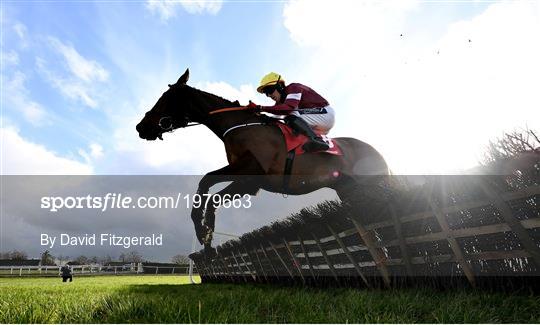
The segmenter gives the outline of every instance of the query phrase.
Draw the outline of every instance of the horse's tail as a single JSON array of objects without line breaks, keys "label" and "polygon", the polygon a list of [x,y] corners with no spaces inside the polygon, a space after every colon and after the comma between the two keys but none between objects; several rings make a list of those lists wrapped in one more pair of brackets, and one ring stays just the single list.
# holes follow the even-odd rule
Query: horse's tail
[{"label": "horse's tail", "polygon": [[364,142],[354,138],[335,138],[336,141],[344,153],[344,165],[342,179],[340,183],[334,188],[342,201],[350,201],[363,204],[385,204],[393,187],[391,172],[383,156],[374,148],[370,145]]},{"label": "horse's tail", "polygon": [[383,156],[374,148],[370,145],[364,142],[354,138],[342,137],[344,138],[335,138],[336,142],[341,148],[344,153],[344,168],[343,172],[352,176],[356,175],[360,176],[365,175],[390,175],[391,173],[389,168]]}]

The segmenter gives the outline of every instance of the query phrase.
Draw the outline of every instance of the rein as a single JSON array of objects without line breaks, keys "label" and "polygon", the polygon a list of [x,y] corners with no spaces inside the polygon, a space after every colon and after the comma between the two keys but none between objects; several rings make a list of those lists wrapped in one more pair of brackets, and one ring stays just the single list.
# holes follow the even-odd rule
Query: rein
[{"label": "rein", "polygon": [[[231,107],[219,109],[212,111],[208,113],[210,115],[227,112],[236,111],[240,111],[249,110],[252,108],[245,106],[240,106],[236,107]],[[222,138],[223,138],[231,131],[235,129],[250,126],[259,125],[263,125],[266,123],[249,123],[237,125],[232,127],[228,129],[223,133]],[[165,132],[174,132],[174,127],[172,122],[168,127],[162,124],[162,120],[169,118],[169,116],[161,118],[158,124]],[[181,128],[199,125],[203,123],[189,123],[181,127]]]},{"label": "rein", "polygon": [[211,111],[207,114],[211,115],[219,113],[234,111],[239,111],[252,109],[246,106],[240,106],[238,107],[232,107],[219,109],[212,111]]}]

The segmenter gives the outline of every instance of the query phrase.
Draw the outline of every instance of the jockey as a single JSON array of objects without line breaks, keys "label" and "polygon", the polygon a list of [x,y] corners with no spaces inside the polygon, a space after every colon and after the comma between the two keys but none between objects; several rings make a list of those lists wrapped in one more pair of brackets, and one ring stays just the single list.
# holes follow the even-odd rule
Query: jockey
[{"label": "jockey", "polygon": [[262,78],[257,91],[264,94],[274,100],[276,104],[273,106],[259,106],[251,102],[247,105],[252,108],[257,109],[277,115],[286,115],[285,120],[286,124],[291,127],[294,131],[305,135],[309,138],[308,142],[304,144],[303,148],[306,152],[323,151],[330,149],[328,145],[319,134],[327,134],[334,124],[334,112],[332,108],[326,100],[312,89],[299,83],[292,83],[285,86],[285,80],[277,73],[271,72]]}]

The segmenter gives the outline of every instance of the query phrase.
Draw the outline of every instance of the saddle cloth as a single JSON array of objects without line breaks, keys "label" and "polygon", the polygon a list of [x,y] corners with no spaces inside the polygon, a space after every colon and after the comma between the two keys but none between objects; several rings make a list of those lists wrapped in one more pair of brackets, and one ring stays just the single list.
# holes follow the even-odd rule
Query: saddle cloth
[{"label": "saddle cloth", "polygon": [[[302,134],[295,134],[291,128],[287,125],[281,122],[277,122],[278,127],[280,128],[283,135],[285,139],[287,150],[289,152],[294,149],[297,156],[306,152],[301,147],[308,141],[308,137]],[[320,153],[325,153],[339,156],[343,155],[342,151],[335,141],[325,135],[321,135],[324,141],[329,145],[329,149],[325,151],[320,151]]]}]

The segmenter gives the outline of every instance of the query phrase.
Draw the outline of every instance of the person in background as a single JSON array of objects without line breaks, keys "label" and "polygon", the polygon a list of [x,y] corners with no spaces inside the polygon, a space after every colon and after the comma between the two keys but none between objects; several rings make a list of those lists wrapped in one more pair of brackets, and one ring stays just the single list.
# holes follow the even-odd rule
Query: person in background
[{"label": "person in background", "polygon": [[64,265],[61,269],[61,273],[62,281],[66,283],[69,278],[69,282],[72,282],[73,280],[72,272],[69,266],[68,265]]}]

